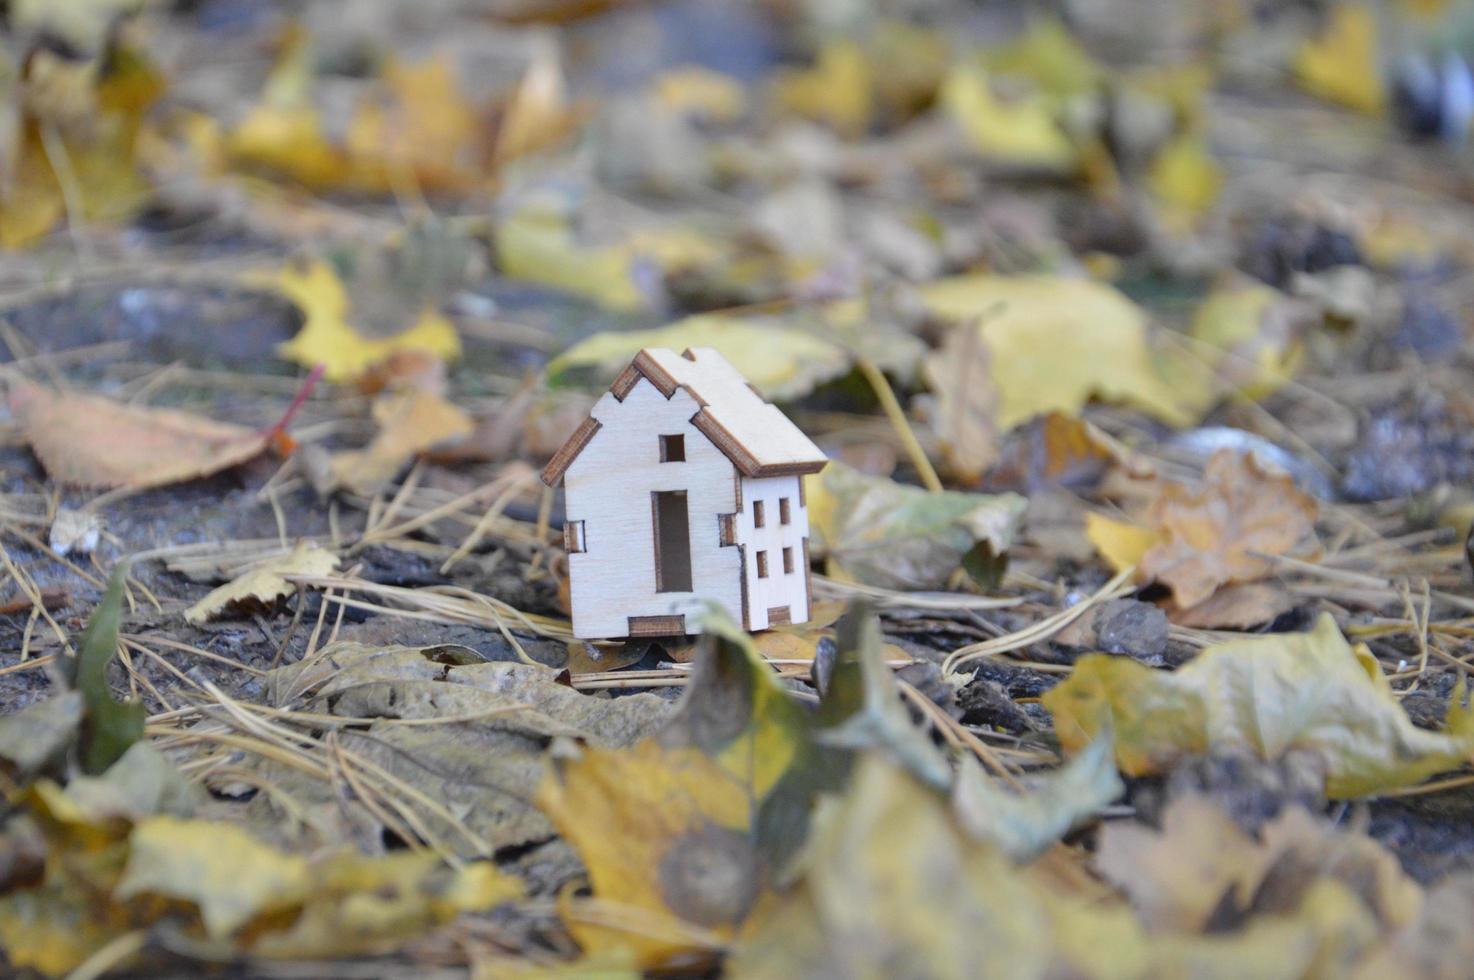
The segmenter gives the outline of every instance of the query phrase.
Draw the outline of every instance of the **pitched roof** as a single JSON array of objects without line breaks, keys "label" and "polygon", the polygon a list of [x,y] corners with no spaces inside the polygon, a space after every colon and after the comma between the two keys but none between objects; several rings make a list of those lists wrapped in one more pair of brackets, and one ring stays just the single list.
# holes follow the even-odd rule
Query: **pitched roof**
[{"label": "pitched roof", "polygon": [[[737,370],[714,348],[691,348],[679,355],[666,348],[645,348],[612,384],[610,391],[620,402],[643,377],[669,399],[677,388],[684,388],[700,406],[691,423],[725,454],[745,477],[766,477],[817,472],[828,462],[824,454],[804,433],[775,406],[765,401]],[[554,487],[597,430],[599,424],[591,419],[559,450],[542,473],[544,483]]]}]

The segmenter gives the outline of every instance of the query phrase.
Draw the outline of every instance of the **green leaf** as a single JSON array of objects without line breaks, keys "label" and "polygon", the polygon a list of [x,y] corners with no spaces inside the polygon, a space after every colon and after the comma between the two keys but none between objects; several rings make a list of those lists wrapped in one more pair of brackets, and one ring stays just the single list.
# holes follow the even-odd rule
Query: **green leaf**
[{"label": "green leaf", "polygon": [[81,640],[79,653],[71,666],[68,679],[82,695],[85,707],[80,752],[84,773],[95,775],[102,773],[142,736],[146,711],[140,701],[117,702],[113,699],[107,678],[107,667],[117,648],[122,615],[122,597],[129,564],[125,560],[114,570],[103,598],[92,614]]},{"label": "green leaf", "polygon": [[18,781],[23,782],[58,758],[73,741],[82,718],[83,706],[81,696],[74,692],[67,692],[9,715],[0,716],[0,770]]},{"label": "green leaf", "polygon": [[1015,861],[1033,860],[1082,822],[1119,797],[1125,789],[1114,766],[1111,740],[1108,735],[1098,738],[1061,768],[1027,780],[1027,792],[1015,793],[984,773],[979,763],[970,756],[963,757],[953,793],[954,810],[963,826],[974,837],[994,844]]},{"label": "green leaf", "polygon": [[941,589],[979,544],[985,543],[994,556],[1004,555],[1011,544],[1027,504],[1023,497],[1010,493],[991,495],[948,491],[936,493],[883,478],[871,476],[832,460],[821,474],[806,479],[810,525],[825,550],[831,576],[895,590]]},{"label": "green leaf", "polygon": [[901,697],[896,680],[884,662],[883,641],[878,619],[866,603],[856,603],[836,622],[836,662],[819,710],[820,740],[825,745],[847,750],[840,770],[847,771],[851,752],[869,749],[879,750],[928,786],[941,791],[951,783],[951,771],[945,759],[922,730],[914,725]]}]

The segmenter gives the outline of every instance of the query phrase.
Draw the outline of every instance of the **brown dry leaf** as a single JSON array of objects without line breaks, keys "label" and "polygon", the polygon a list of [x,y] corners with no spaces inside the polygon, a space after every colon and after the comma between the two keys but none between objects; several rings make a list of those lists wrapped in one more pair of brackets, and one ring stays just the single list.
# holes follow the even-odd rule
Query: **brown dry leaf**
[{"label": "brown dry leaf", "polygon": [[1245,583],[1220,588],[1209,598],[1189,608],[1171,608],[1166,613],[1173,624],[1184,627],[1245,630],[1268,623],[1295,607],[1296,597],[1285,590],[1263,583]]},{"label": "brown dry leaf", "polygon": [[1050,412],[1027,423],[1012,432],[1001,448],[998,462],[987,475],[983,488],[993,490],[1035,490],[1058,487],[1077,488],[1091,485],[1100,480],[1113,462],[1131,463],[1115,447],[1103,441],[1099,431],[1083,419],[1060,412]]},{"label": "brown dry leaf", "polygon": [[950,475],[966,486],[976,486],[998,457],[998,430],[996,422],[998,395],[990,374],[990,355],[980,331],[966,325],[948,332],[940,348],[928,356],[923,366],[924,377],[936,401],[928,409],[929,421],[941,445],[943,460]]},{"label": "brown dry leaf", "polygon": [[380,397],[373,405],[373,414],[381,429],[366,449],[340,453],[332,458],[330,474],[334,486],[371,494],[391,479],[417,455],[445,442],[469,435],[475,426],[466,413],[439,396],[424,390],[413,389]]},{"label": "brown dry leaf", "polygon": [[1276,568],[1269,556],[1291,555],[1314,546],[1317,501],[1300,490],[1289,475],[1263,468],[1252,455],[1220,450],[1207,462],[1202,490],[1195,492],[1176,482],[1164,483],[1148,512],[1145,523],[1158,539],[1141,557],[1139,572],[1170,587],[1178,607],[1189,608],[1209,598],[1222,585],[1266,579]]},{"label": "brown dry leaf", "polygon": [[502,163],[551,146],[566,137],[578,119],[571,108],[563,71],[556,50],[550,46],[541,46],[537,50],[516,89],[506,104],[497,134],[494,153],[495,162]]},{"label": "brown dry leaf", "polygon": [[248,461],[265,451],[272,434],[175,410],[138,408],[95,395],[55,390],[26,382],[12,382],[9,395],[10,408],[28,443],[55,482],[94,489],[158,487],[207,476]]},{"label": "brown dry leaf", "polygon": [[245,612],[268,609],[294,591],[297,587],[284,577],[289,575],[320,576],[329,574],[338,568],[338,559],[333,553],[306,542],[300,542],[291,552],[265,561],[228,583],[213,590],[185,611],[184,619],[195,626],[214,619],[241,615]]},{"label": "brown dry leaf", "polygon": [[1096,867],[1108,880],[1124,890],[1150,929],[1198,932],[1240,922],[1257,913],[1279,911],[1299,905],[1307,891],[1327,878],[1336,879],[1359,897],[1387,933],[1404,927],[1415,921],[1422,907],[1422,889],[1404,873],[1396,857],[1371,838],[1325,825],[1301,807],[1291,807],[1264,828],[1258,840],[1243,831],[1228,814],[1203,797],[1187,796],[1174,800],[1165,811],[1160,832],[1137,823],[1109,822],[1102,829]]}]

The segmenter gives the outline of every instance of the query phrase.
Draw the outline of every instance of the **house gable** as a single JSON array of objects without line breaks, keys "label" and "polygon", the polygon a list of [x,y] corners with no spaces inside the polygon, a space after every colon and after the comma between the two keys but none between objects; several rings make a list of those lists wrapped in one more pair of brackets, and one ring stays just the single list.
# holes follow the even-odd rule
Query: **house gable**
[{"label": "house gable", "polygon": [[709,348],[689,349],[679,356],[667,349],[643,349],[616,379],[588,419],[552,458],[541,477],[551,487],[562,481],[567,469],[598,432],[601,405],[611,398],[621,403],[642,379],[669,400],[681,389],[694,401],[691,423],[704,435],[748,478],[816,473],[827,461],[822,452],[777,408],[762,399],[719,353]]},{"label": "house gable", "polygon": [[676,389],[669,398],[642,377],[621,400],[608,393],[594,406],[592,433],[564,470],[566,522],[574,525],[576,549],[568,554],[574,633],[584,638],[635,635],[644,631],[683,632],[672,625],[679,619],[683,626],[709,602],[716,602],[736,618],[742,611],[741,549],[729,533],[735,519],[740,478],[732,462],[690,422],[699,409],[689,392]]}]

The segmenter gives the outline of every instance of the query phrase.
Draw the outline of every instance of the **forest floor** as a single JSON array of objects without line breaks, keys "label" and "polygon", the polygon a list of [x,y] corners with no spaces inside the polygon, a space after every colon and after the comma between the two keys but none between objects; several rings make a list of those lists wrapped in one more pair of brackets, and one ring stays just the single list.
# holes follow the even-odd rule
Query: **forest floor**
[{"label": "forest floor", "polygon": [[[1462,148],[1415,140],[1389,116],[1384,52],[1437,32],[1415,12],[1342,4],[995,4],[421,2],[204,2],[9,7],[0,117],[0,560],[0,964],[44,976],[476,976],[1261,976],[1460,975],[1474,953],[1474,712],[1464,695],[1474,635],[1470,563],[1474,170]],[[717,348],[832,458],[805,490],[813,556],[811,621],[758,634],[591,644],[571,637],[561,495],[537,477],[623,366],[644,346]]]}]

